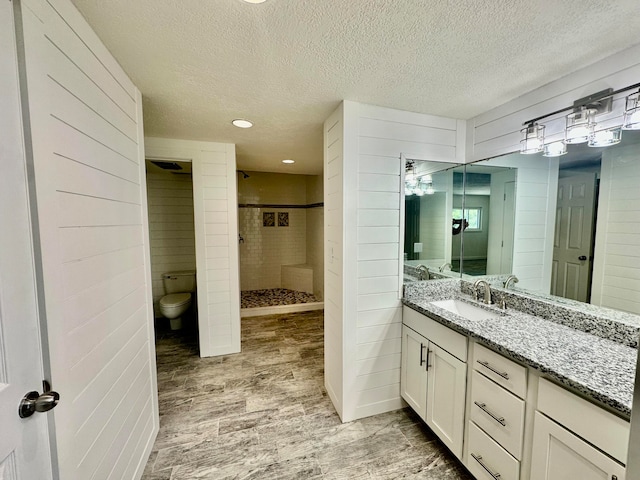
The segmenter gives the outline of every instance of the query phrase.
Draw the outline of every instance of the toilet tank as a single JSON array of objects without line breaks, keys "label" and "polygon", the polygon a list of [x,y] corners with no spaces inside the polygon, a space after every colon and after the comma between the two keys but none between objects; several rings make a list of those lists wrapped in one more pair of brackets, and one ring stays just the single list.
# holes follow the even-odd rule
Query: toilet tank
[{"label": "toilet tank", "polygon": [[196,283],[196,272],[192,270],[188,271],[181,271],[167,272],[162,275],[166,295],[167,294],[189,292],[195,291]]}]

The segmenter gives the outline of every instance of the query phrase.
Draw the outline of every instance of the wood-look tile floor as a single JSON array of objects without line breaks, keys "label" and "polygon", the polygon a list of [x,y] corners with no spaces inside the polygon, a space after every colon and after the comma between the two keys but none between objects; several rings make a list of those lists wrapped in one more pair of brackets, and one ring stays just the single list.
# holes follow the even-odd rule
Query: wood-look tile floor
[{"label": "wood-look tile floor", "polygon": [[247,318],[242,320],[242,353],[214,358],[199,358],[195,334],[165,332],[157,336],[157,357],[160,412],[160,430],[144,474],[143,480],[225,479],[408,479],[469,480],[473,479],[416,415],[406,409],[342,424],[323,386],[323,312],[314,312]]}]

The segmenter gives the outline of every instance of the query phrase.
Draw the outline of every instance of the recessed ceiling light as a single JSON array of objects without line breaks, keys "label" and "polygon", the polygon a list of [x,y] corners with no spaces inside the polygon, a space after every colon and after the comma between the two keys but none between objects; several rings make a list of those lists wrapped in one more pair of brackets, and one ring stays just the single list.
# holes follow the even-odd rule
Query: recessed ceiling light
[{"label": "recessed ceiling light", "polygon": [[245,3],[256,4],[264,3],[267,0],[241,0],[244,1]]},{"label": "recessed ceiling light", "polygon": [[295,162],[294,160],[288,159],[284,159],[286,160],[282,160],[282,163],[289,164],[294,164]]},{"label": "recessed ceiling light", "polygon": [[253,124],[252,122],[244,119],[234,119],[231,123],[235,126],[241,128],[250,128],[254,125]]}]

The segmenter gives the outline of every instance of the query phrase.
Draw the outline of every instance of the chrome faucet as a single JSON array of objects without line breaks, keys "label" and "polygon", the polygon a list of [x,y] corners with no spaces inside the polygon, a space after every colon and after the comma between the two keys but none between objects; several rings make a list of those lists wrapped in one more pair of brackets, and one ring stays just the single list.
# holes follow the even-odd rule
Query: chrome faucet
[{"label": "chrome faucet", "polygon": [[418,276],[419,280],[429,280],[430,276],[428,267],[422,264],[419,265],[415,267],[415,268],[418,273]]},{"label": "chrome faucet", "polygon": [[451,263],[444,263],[443,265],[439,267],[439,272],[441,273],[448,267],[450,271],[452,267]]},{"label": "chrome faucet", "polygon": [[484,298],[483,300],[485,304],[489,305],[493,303],[491,299],[491,288],[489,283],[485,280],[479,278],[474,284],[475,299],[478,300],[478,290],[481,285],[484,289]]},{"label": "chrome faucet", "polygon": [[519,279],[514,275],[509,275],[505,281],[503,283],[503,287],[506,289],[508,289],[511,285],[519,282]]}]

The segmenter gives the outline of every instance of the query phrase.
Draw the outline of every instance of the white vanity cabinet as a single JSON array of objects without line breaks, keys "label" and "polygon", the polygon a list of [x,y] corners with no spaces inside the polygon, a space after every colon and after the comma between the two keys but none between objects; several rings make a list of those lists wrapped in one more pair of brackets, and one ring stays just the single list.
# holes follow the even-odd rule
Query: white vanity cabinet
[{"label": "white vanity cabinet", "polygon": [[461,459],[462,453],[466,388],[466,372],[467,338],[437,322],[411,309],[403,307],[403,321],[401,387],[402,396],[453,453]]},{"label": "white vanity cabinet", "polygon": [[624,420],[544,379],[540,379],[537,410],[535,414],[533,437],[531,480],[557,480],[568,479],[591,480],[625,480],[625,469],[623,464],[626,460],[629,434],[629,422]]}]

